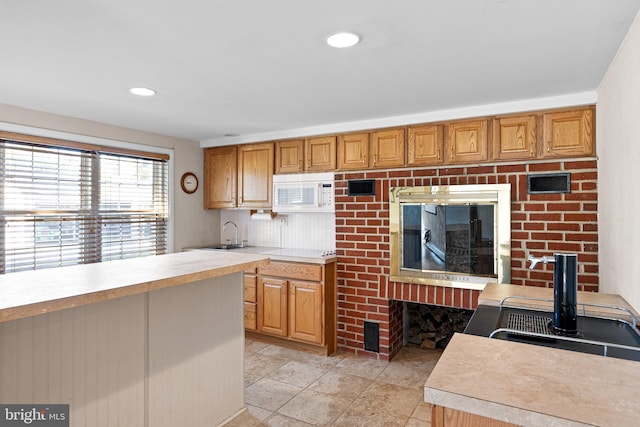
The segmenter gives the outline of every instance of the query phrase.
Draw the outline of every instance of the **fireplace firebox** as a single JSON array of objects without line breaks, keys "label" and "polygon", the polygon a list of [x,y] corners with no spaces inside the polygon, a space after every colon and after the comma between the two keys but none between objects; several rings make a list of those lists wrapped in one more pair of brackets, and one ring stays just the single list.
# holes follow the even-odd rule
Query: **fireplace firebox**
[{"label": "fireplace firebox", "polygon": [[487,282],[510,283],[511,256],[510,242],[511,226],[510,184],[485,184],[478,185],[425,186],[421,187],[395,187],[390,189],[390,258],[391,280],[401,282],[418,283],[472,289],[482,289]]}]

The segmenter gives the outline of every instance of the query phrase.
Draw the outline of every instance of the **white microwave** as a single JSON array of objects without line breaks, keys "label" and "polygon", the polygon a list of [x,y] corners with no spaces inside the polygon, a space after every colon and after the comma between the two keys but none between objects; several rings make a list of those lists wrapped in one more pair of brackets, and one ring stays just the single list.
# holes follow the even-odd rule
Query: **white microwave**
[{"label": "white microwave", "polygon": [[326,172],[324,173],[288,174],[273,176],[273,211],[280,213],[311,212],[322,212],[335,213],[334,192],[334,177],[333,172]]}]

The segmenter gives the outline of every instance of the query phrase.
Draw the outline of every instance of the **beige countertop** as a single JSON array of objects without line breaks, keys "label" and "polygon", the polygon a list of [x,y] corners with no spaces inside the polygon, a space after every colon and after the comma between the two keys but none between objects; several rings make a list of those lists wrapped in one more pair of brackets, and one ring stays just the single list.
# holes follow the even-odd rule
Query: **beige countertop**
[{"label": "beige countertop", "polygon": [[33,316],[45,313],[127,296],[229,274],[266,264],[270,261],[267,255],[219,251],[192,251],[164,255],[40,270],[0,275],[0,322]]},{"label": "beige countertop", "polygon": [[199,247],[185,248],[185,250],[203,250],[230,253],[245,253],[265,255],[274,261],[279,261],[298,262],[320,264],[328,264],[337,261],[335,251],[329,255],[325,255],[323,250],[310,249],[288,248],[257,246],[249,246],[242,248],[237,248],[225,250],[209,249],[206,247]]},{"label": "beige countertop", "polygon": [[[512,296],[543,299],[549,300],[548,302],[538,301],[531,299],[509,299],[504,303],[511,305],[542,309],[553,310],[553,290],[548,288],[490,283],[485,286],[478,299],[478,303],[482,304],[495,306],[499,305],[500,301],[506,297]],[[584,308],[586,314],[597,315],[601,315],[612,314],[618,317],[628,318],[622,311],[599,307],[589,306],[588,304],[602,305],[625,308],[629,310],[637,317],[640,315],[620,295],[591,292],[578,291],[577,295],[578,301],[578,314],[583,314],[582,309]],[[583,307],[579,304],[587,304]]]},{"label": "beige countertop", "polygon": [[[636,426],[640,417],[640,362],[619,359],[463,334],[455,334],[425,385],[424,398],[426,402],[524,426]],[[487,286],[480,296],[479,303],[496,305],[506,295],[520,295],[539,298],[553,298],[551,289],[496,284]],[[578,302],[618,305],[632,308],[620,297],[615,295],[579,292]]]}]

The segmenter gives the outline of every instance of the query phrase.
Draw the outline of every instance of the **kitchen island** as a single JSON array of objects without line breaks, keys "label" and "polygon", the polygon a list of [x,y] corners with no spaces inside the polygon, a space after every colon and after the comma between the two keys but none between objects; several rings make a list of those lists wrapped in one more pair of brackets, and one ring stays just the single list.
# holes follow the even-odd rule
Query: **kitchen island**
[{"label": "kitchen island", "polygon": [[[640,418],[640,390],[637,386],[640,382],[640,362],[626,360],[470,335],[456,334],[451,340],[425,385],[424,394],[425,401],[434,404],[432,426],[507,426],[511,425],[538,426],[635,426]],[[551,289],[529,288],[518,286],[489,284],[478,300],[484,304],[497,304],[506,295],[553,298]],[[623,299],[616,295],[578,292],[578,302],[613,304],[632,309]],[[526,304],[538,305],[543,303],[533,301]]]},{"label": "kitchen island", "polygon": [[106,425],[147,426],[212,426],[219,425],[243,410],[243,270],[268,264],[269,258],[262,255],[195,251],[160,256],[9,274],[0,276],[0,402],[4,404],[70,404],[70,426]]}]

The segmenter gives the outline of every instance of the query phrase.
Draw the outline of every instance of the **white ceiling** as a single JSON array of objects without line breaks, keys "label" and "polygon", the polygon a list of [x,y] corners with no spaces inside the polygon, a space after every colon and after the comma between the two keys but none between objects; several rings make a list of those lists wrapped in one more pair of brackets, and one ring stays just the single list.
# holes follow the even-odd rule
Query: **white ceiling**
[{"label": "white ceiling", "polygon": [[[565,100],[586,99],[593,95],[640,7],[640,0],[167,0],[0,0],[0,102],[13,105],[200,141],[206,146],[265,139],[272,136],[310,133],[337,124],[346,129],[352,124],[393,117],[407,119],[426,113],[495,104],[514,105],[521,101],[558,97]],[[352,49],[332,49],[324,43],[327,36],[342,29],[361,33],[363,41]],[[155,98],[132,97],[127,89],[140,84],[158,90]]]}]

